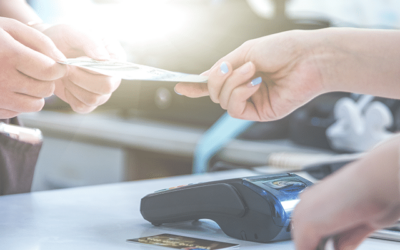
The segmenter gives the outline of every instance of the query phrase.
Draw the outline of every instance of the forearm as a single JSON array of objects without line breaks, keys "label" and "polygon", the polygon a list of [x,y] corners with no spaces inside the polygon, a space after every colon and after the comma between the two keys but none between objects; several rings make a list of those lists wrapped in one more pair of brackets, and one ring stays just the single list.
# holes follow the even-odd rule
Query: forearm
[{"label": "forearm", "polygon": [[341,28],[334,28],[316,31],[312,31],[314,41],[312,51],[316,63],[320,69],[323,83],[327,91],[341,91],[358,93],[399,99],[400,95],[400,31],[388,30],[374,30]]},{"label": "forearm", "polygon": [[25,0],[0,0],[0,16],[15,19],[25,24],[28,24],[37,29],[42,31],[49,26],[42,23],[42,20],[31,7],[27,4]]},{"label": "forearm", "polygon": [[396,222],[400,216],[399,164],[399,157],[400,137],[398,136],[383,143],[366,154],[363,158],[344,167],[300,195],[301,200],[294,210],[292,221],[294,226],[293,235],[296,245],[296,249],[303,250],[315,249],[318,244],[323,238],[334,235],[336,249],[355,249],[369,234],[378,229],[390,226]]}]

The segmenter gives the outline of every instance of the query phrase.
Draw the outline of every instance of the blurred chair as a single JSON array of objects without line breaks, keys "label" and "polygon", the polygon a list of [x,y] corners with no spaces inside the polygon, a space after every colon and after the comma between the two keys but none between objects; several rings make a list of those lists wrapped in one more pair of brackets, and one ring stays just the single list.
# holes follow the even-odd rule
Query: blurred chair
[{"label": "blurred chair", "polygon": [[207,172],[209,164],[210,159],[225,145],[231,140],[239,135],[247,129],[254,122],[232,118],[228,113],[224,113],[219,120],[212,125],[212,127],[205,132],[197,144],[194,154],[193,169],[193,174],[201,174]]}]

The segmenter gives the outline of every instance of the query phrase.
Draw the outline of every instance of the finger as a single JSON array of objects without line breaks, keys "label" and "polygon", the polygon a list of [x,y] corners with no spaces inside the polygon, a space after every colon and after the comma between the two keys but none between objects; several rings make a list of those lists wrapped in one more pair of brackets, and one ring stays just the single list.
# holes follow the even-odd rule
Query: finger
[{"label": "finger", "polygon": [[0,119],[8,119],[18,116],[19,113],[12,111],[4,109],[0,109]]},{"label": "finger", "polygon": [[111,59],[112,59],[120,61],[125,61],[127,60],[127,56],[125,51],[117,40],[109,38],[105,38],[104,37],[103,42],[105,45],[105,47],[109,54]]},{"label": "finger", "polygon": [[[219,103],[219,93],[223,85],[221,74],[227,77],[232,69],[236,69],[242,65],[250,61],[250,59],[245,57],[249,54],[249,51],[253,45],[254,41],[251,40],[244,43],[244,44],[233,51],[226,56],[217,61],[214,65],[210,70],[211,73],[210,76],[208,88],[210,93],[210,97],[215,103]],[[228,65],[229,72],[225,74],[222,72],[226,72],[226,66],[224,65]]]},{"label": "finger", "polygon": [[38,80],[45,81],[54,81],[61,78],[65,75],[67,71],[67,66],[63,65],[57,63],[51,59],[37,52],[21,46],[16,46],[18,47],[19,55],[17,59],[18,61],[16,67],[17,70],[25,75]]},{"label": "finger", "polygon": [[67,103],[68,103],[67,98],[65,96],[65,92],[64,81],[68,79],[65,77],[61,79],[56,81],[55,84],[56,87],[55,88],[54,94],[62,100]]},{"label": "finger", "polygon": [[[263,77],[263,83],[257,92],[251,96],[251,100],[258,109],[258,114],[262,122],[263,121],[273,121],[279,119],[283,117],[278,115],[275,110],[276,106],[281,107],[285,107],[286,103],[278,98],[272,98],[275,96],[279,96],[279,92],[274,85],[268,78]],[[288,113],[283,113],[286,114]]]},{"label": "finger", "polygon": [[335,237],[335,249],[338,250],[353,250],[357,248],[357,246],[361,244],[368,236],[369,235],[375,231],[376,230],[366,225],[362,225],[360,226],[359,226],[354,229],[349,230]]},{"label": "finger", "polygon": [[222,62],[219,67],[216,67],[210,71],[210,73],[208,81],[208,88],[211,100],[216,103],[219,103],[219,97],[221,89],[226,80],[232,73],[232,67],[230,63],[228,62]]},{"label": "finger", "polygon": [[80,87],[72,82],[68,79],[65,79],[63,82],[66,89],[68,89],[70,93],[74,96],[80,101],[84,103],[85,105],[90,107],[97,106],[104,104],[111,96],[111,94],[103,95],[96,94],[88,91]]},{"label": "finger", "polygon": [[20,22],[13,19],[3,18],[6,20],[2,24],[2,28],[16,40],[25,46],[28,47],[49,57],[56,61],[63,61],[67,58],[59,51],[50,38],[45,35],[39,31],[28,26]]},{"label": "finger", "polygon": [[81,114],[85,114],[90,112],[94,110],[97,107],[91,107],[85,104],[79,100],[67,89],[65,89],[65,91],[64,95],[67,101],[67,103],[69,103],[72,109],[76,112]]},{"label": "finger", "polygon": [[54,60],[47,56],[43,54],[33,50],[16,41],[5,31],[0,29],[0,33],[3,39],[3,43],[8,43],[13,54],[11,60],[15,60],[15,66],[18,71],[30,77],[34,78],[38,80],[47,81],[53,81],[60,78],[66,74],[67,68],[63,65],[58,64]]},{"label": "finger", "polygon": [[252,60],[250,59],[252,58],[248,58],[250,50],[256,40],[250,40],[248,41],[247,41],[243,44],[230,53],[219,60],[212,66],[211,70],[213,70],[217,67],[223,62],[229,62],[234,70],[235,69],[236,69],[242,65]]},{"label": "finger", "polygon": [[2,96],[1,101],[1,107],[4,109],[19,113],[33,112],[37,112],[41,110],[44,106],[45,102],[43,98],[38,98],[21,94],[15,93],[11,93],[6,95]]},{"label": "finger", "polygon": [[43,98],[52,96],[54,94],[55,86],[55,82],[40,81],[19,73],[18,74],[18,79],[13,80],[13,86],[12,90],[17,93],[26,95],[39,98]]},{"label": "finger", "polygon": [[75,50],[75,57],[85,55],[93,59],[100,60],[110,60],[110,55],[106,48],[106,47],[101,38],[81,31],[80,30],[67,25],[66,24],[64,29],[66,33],[68,33],[67,43]]},{"label": "finger", "polygon": [[[209,95],[209,93],[207,83],[179,83],[174,87],[174,91],[179,95],[184,95],[188,97],[195,98],[201,97]],[[209,76],[210,72],[210,70],[208,70],[204,72],[199,75],[208,76]]]},{"label": "finger", "polygon": [[174,89],[177,94],[186,96],[192,98],[196,98],[200,97],[207,96],[209,95],[207,83],[177,83]]},{"label": "finger", "polygon": [[121,80],[120,78],[111,77],[98,74],[92,74],[76,67],[70,67],[68,75],[68,79],[74,83],[87,91],[102,95],[109,94],[113,92],[117,89],[120,84]]},{"label": "finger", "polygon": [[252,62],[248,62],[243,65],[237,69],[233,71],[233,72],[225,82],[220,93],[219,98],[220,103],[222,108],[227,109],[229,97],[230,97],[234,89],[240,85],[249,81],[253,76],[255,72],[255,68],[253,63]]},{"label": "finger", "polygon": [[83,35],[81,38],[81,41],[85,41],[81,44],[78,46],[81,48],[85,55],[89,56],[91,58],[98,60],[108,60],[110,59],[110,55],[107,50],[101,39],[87,35]]},{"label": "finger", "polygon": [[241,85],[233,90],[230,97],[228,101],[227,110],[230,115],[234,118],[256,121],[260,121],[260,117],[257,109],[253,103],[249,99],[260,87],[262,81],[260,77],[249,83]]}]

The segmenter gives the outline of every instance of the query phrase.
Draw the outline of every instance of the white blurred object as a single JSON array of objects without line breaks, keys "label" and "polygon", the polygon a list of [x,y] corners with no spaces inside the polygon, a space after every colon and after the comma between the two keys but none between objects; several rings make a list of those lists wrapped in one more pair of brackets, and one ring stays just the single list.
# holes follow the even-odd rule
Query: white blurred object
[{"label": "white blurred object", "polygon": [[343,162],[347,162],[356,160],[362,157],[365,153],[340,154],[316,153],[307,153],[285,152],[278,152],[269,154],[267,165],[272,166],[278,169],[285,169],[289,171],[298,170],[317,165],[337,163]]},{"label": "white blurred object", "polygon": [[340,99],[335,105],[334,110],[334,114],[337,121],[327,129],[326,134],[333,148],[339,150],[343,150],[357,152],[361,152],[370,149],[382,141],[394,135],[385,129],[389,127],[393,124],[393,117],[391,112],[388,107],[378,101],[372,102],[373,96],[362,96],[357,103],[353,100],[347,97]]},{"label": "white blurred object", "polygon": [[[330,19],[333,26],[352,26],[363,27],[386,28],[400,28],[400,1],[394,0],[337,0],[291,0],[287,2],[286,15],[291,18],[315,18]],[[272,0],[247,0],[248,4],[257,15],[263,18],[272,18],[274,15],[274,4]]]},{"label": "white blurred object", "polygon": [[270,19],[270,18],[274,17],[275,12],[275,8],[274,3],[270,0],[247,0],[247,2],[253,11],[259,16],[263,18]]},{"label": "white blurred object", "polygon": [[176,34],[182,32],[188,24],[189,17],[183,5],[173,1],[165,0],[71,0],[31,0],[31,5],[45,22],[50,24],[65,23],[70,24],[84,30],[90,34],[106,34],[117,39],[117,40],[130,42],[135,41],[135,45],[144,48],[148,47],[151,44],[159,44],[168,40]]},{"label": "white blurred object", "polygon": [[124,0],[92,0],[94,3],[99,4],[117,4],[122,2]]},{"label": "white blurred object", "polygon": [[290,171],[295,170],[300,170],[305,166],[325,161],[335,156],[328,154],[317,153],[319,154],[306,153],[282,152],[276,152],[269,154],[267,166],[272,166],[281,169],[286,169]]}]

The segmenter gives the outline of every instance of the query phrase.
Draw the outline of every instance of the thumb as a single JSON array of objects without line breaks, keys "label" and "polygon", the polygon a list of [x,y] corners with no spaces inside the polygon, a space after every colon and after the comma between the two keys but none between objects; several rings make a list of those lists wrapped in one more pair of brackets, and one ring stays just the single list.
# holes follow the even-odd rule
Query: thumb
[{"label": "thumb", "polygon": [[87,35],[83,35],[81,38],[82,42],[81,47],[82,52],[87,56],[93,59],[98,60],[110,60],[111,58],[110,54],[109,53],[106,48],[105,44],[103,43],[102,39],[92,36]]},{"label": "thumb", "polygon": [[[210,95],[209,94],[208,87],[207,83],[184,83],[183,82],[176,84],[176,85],[174,89],[175,92],[180,95],[184,95],[191,98],[196,98],[206,96]],[[207,70],[200,75],[203,75],[208,76],[211,70]]]},{"label": "thumb", "polygon": [[65,27],[62,27],[64,32],[66,33],[65,38],[70,47],[74,48],[78,53],[75,57],[82,56],[87,56],[93,59],[98,60],[110,60],[110,54],[107,50],[106,45],[100,37],[81,31],[79,29],[69,26],[65,25]]},{"label": "thumb", "polygon": [[117,40],[107,37],[103,39],[102,39],[105,49],[107,50],[109,55],[111,59],[113,59],[121,61],[125,61],[127,60],[127,56],[126,53],[121,45]]}]

